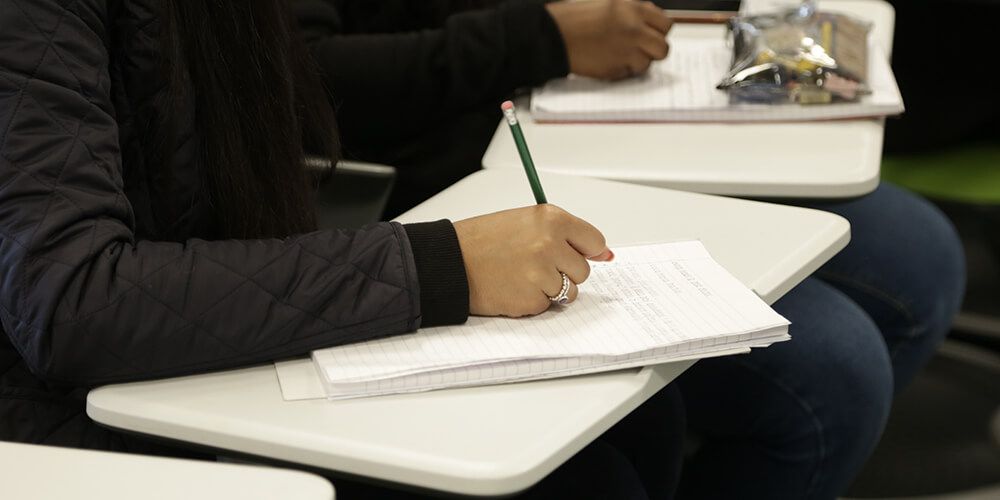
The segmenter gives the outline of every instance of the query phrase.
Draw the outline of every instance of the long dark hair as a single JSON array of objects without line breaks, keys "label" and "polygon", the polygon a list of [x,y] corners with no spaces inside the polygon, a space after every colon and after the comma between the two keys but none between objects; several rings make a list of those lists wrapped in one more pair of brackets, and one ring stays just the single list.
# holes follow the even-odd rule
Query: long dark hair
[{"label": "long dark hair", "polygon": [[168,99],[193,102],[195,129],[199,142],[198,167],[204,178],[208,200],[214,212],[217,237],[223,238],[279,237],[315,229],[314,180],[308,175],[303,164],[305,150],[327,156],[335,162],[340,156],[334,117],[316,69],[298,34],[287,0],[161,0],[161,45],[163,65],[169,84]]}]

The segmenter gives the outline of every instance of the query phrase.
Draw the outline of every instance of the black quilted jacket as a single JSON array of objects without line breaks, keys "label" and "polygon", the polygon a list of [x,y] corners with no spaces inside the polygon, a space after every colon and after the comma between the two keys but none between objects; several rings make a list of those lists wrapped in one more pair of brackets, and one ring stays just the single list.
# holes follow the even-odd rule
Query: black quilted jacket
[{"label": "black quilted jacket", "polygon": [[158,72],[155,0],[0,0],[0,321],[0,439],[105,448],[130,448],[121,437],[99,429],[82,414],[86,388],[98,384],[227,368],[307,353],[311,349],[411,331],[422,325],[464,321],[469,309],[463,262],[453,229],[449,221],[405,226],[387,222],[355,231],[323,231],[271,240],[212,241],[210,213],[197,196],[199,173],[192,167],[198,140],[191,124],[175,132],[180,139],[169,182],[146,166],[139,128],[167,112],[195,116],[192,109],[158,110],[156,98],[163,90]]}]

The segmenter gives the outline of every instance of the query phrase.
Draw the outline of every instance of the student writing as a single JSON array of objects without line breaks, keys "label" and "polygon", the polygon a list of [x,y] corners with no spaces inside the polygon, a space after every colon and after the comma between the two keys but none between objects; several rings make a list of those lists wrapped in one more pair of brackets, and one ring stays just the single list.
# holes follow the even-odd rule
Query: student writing
[{"label": "student writing", "polygon": [[[877,443],[894,395],[901,391],[928,360],[948,329],[964,291],[964,263],[961,247],[951,224],[928,201],[885,183],[874,192],[857,200],[801,203],[844,216],[852,225],[852,242],[842,252],[773,306],[792,322],[792,341],[746,355],[700,361],[679,379],[691,431],[703,440],[685,465],[680,491],[684,498],[831,498],[843,494]],[[390,215],[476,170],[500,118],[494,103],[518,87],[535,85],[570,72],[605,79],[625,77],[667,53],[664,40],[656,52],[647,48],[649,29],[665,34],[671,23],[647,3],[624,0],[595,0],[580,2],[432,2],[325,0],[296,0],[297,13],[345,128],[344,140],[352,155],[401,167],[401,180]],[[401,109],[418,102],[434,117],[416,123]],[[630,66],[637,54],[645,54],[642,65]],[[685,214],[663,214],[663,224]],[[352,137],[348,129],[374,131]],[[727,481],[718,480],[719,470],[727,470]]]},{"label": "student writing", "polygon": [[560,289],[564,272],[580,284],[588,272],[587,258],[607,258],[605,239],[596,228],[551,205],[516,209],[457,222],[442,221],[404,225],[383,222],[357,231],[314,230],[312,186],[302,164],[304,143],[335,161],[340,157],[333,118],[306,50],[300,44],[287,3],[267,1],[198,2],[145,0],[60,2],[0,2],[0,124],[0,345],[0,439],[108,449],[148,449],[141,443],[98,428],[84,415],[83,400],[88,386],[220,369],[304,354],[315,348],[409,332],[419,327],[463,322],[469,313],[518,316],[543,312]]}]

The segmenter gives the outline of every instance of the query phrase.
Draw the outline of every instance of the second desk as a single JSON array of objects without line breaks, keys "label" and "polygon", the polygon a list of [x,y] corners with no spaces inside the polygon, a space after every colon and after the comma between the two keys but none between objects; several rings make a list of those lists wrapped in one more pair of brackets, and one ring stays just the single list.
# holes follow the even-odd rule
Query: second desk
[{"label": "second desk", "polygon": [[[844,198],[868,194],[878,185],[883,141],[883,119],[869,119],[798,123],[535,123],[524,101],[519,108],[519,118],[539,171],[576,175],[721,195],[784,198]],[[893,7],[881,0],[820,0],[819,8],[852,14],[873,23],[872,41],[888,54],[891,50],[894,16]],[[521,164],[505,122],[500,122],[482,161],[483,168],[521,169]],[[676,25],[670,35],[670,39],[687,38],[724,37],[724,28],[719,25]],[[784,2],[772,0],[749,0],[749,9],[758,12]]]}]

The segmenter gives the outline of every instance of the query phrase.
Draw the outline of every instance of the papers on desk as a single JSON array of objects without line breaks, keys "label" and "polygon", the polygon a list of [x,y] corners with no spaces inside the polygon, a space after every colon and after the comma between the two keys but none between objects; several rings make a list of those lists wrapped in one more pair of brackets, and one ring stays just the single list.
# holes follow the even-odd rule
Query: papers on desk
[{"label": "papers on desk", "polygon": [[885,53],[874,44],[870,46],[869,73],[872,93],[859,101],[819,105],[731,103],[727,92],[714,88],[729,68],[732,52],[723,39],[683,39],[671,40],[671,52],[665,60],[654,63],[646,74],[623,81],[611,83],[575,76],[551,81],[533,92],[531,104],[532,115],[538,121],[567,122],[725,122],[805,121],[894,115],[903,112],[903,102]]},{"label": "papers on desk", "polygon": [[596,264],[576,303],[533,317],[518,319],[473,317],[464,325],[423,329],[418,333],[315,351],[312,358],[328,398],[338,399],[558,377],[743,352],[787,339],[787,322],[711,258],[699,241],[615,248],[616,261]]}]

